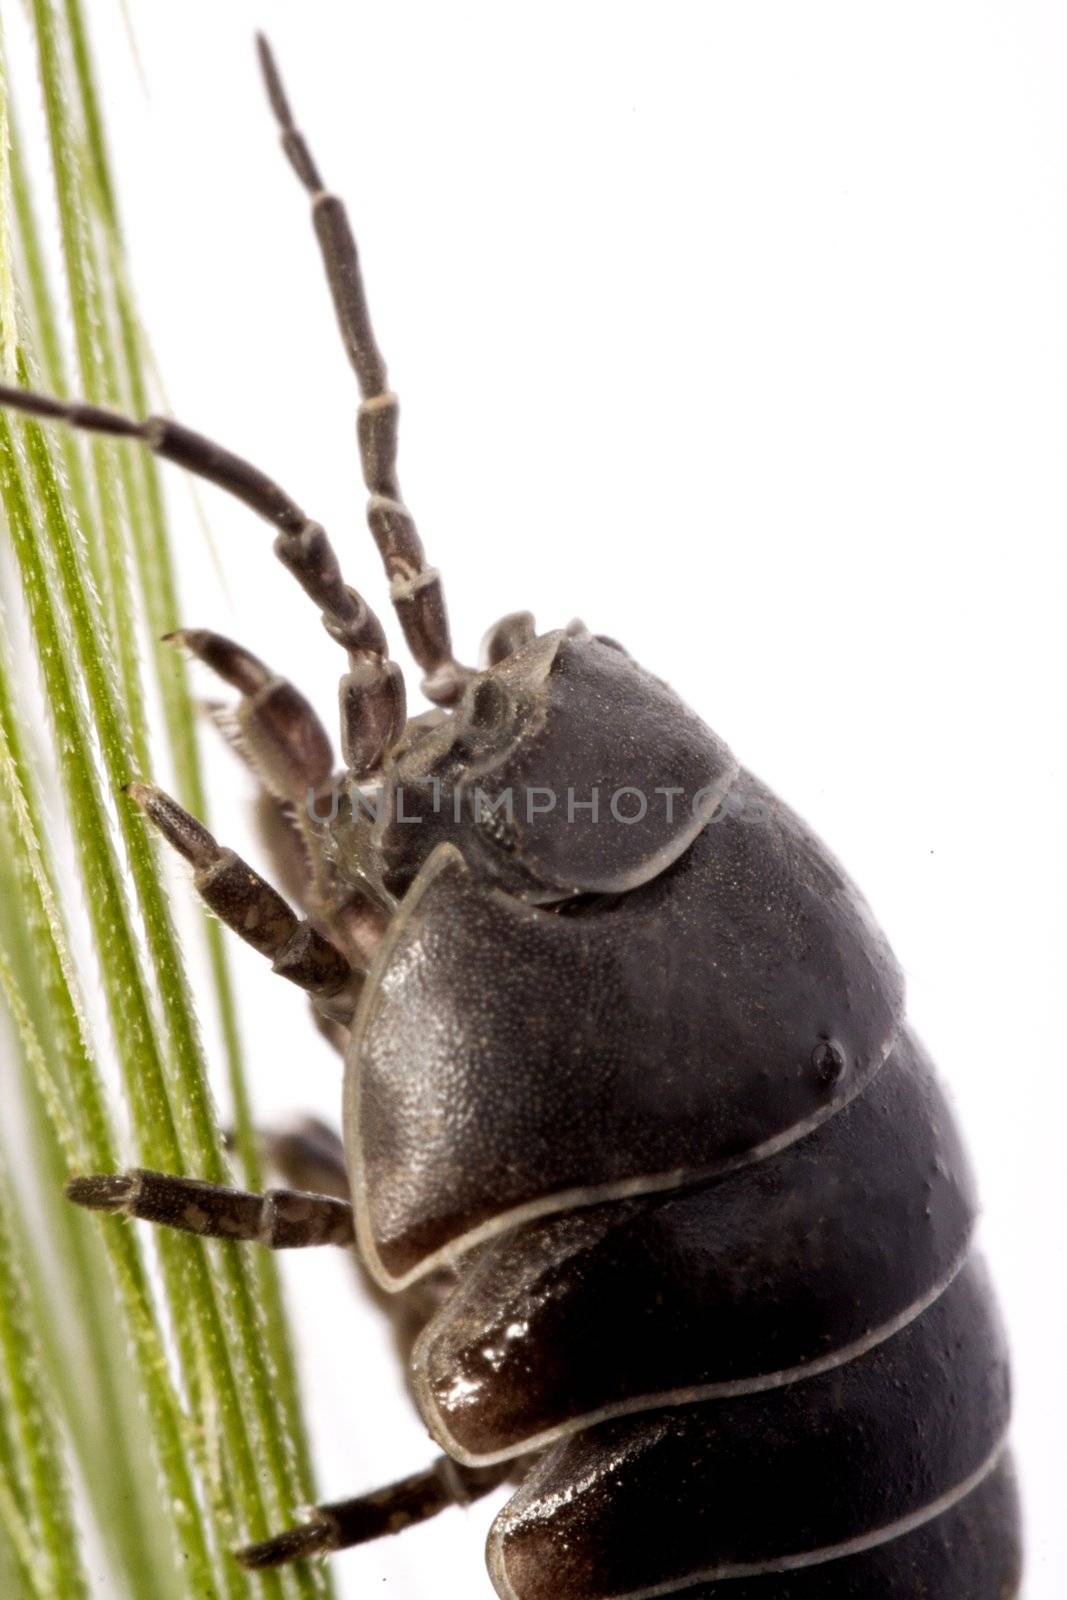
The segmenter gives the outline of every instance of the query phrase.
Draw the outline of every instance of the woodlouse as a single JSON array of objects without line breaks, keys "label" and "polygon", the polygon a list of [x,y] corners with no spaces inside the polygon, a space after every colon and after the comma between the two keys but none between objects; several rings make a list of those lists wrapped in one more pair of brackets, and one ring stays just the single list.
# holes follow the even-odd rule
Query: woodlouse
[{"label": "woodlouse", "polygon": [[[900,974],[858,895],[815,839],[667,689],[615,645],[575,626],[539,636],[526,613],[507,617],[489,633],[478,673],[454,658],[438,573],[429,566],[396,479],[396,406],[371,329],[342,204],[325,190],[264,49],[267,83],[293,168],[307,188],[343,335],[363,393],[359,436],[373,532],[391,581],[393,604],[435,710],[412,719],[379,619],[343,579],[325,532],[261,472],[185,428],[5,389],[0,398],[28,412],[135,439],[235,494],[277,527],[276,548],[350,658],[341,690],[343,780],[335,781],[330,741],[303,696],[236,644],[198,629],[177,638],[239,690],[247,752],[310,855],[303,917],[160,791],[134,784],[132,796],[191,864],[206,903],[313,998],[327,1025],[347,1031],[344,1173],[352,1195],[284,1191],[254,1197],[148,1172],[73,1179],[72,1199],[192,1231],[283,1246],[354,1241],[404,1324],[420,1325],[412,1353],[415,1394],[446,1455],[431,1470],[375,1495],[322,1508],[307,1523],[241,1555],[252,1566],[288,1560],[388,1533],[521,1472],[522,1482],[490,1538],[490,1570],[501,1596],[624,1596],[692,1590],[741,1600],[810,1595],[1008,1595],[1018,1586],[1016,1516],[1003,1440],[1008,1410],[1005,1354],[983,1275],[967,1256],[974,1205],[966,1165],[921,1051],[904,1027]],[[303,1144],[288,1155],[338,1190],[337,1152]]]}]

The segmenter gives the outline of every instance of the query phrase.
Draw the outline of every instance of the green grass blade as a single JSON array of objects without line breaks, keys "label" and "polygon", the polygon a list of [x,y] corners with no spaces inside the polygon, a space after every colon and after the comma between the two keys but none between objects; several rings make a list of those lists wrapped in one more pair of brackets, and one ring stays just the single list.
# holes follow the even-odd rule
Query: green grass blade
[{"label": "green grass blade", "polygon": [[[111,1556],[115,1583],[130,1600],[151,1592],[155,1600],[179,1600],[172,1562],[153,1559],[168,1519],[156,1473],[143,1470],[153,1452],[144,1414],[131,1385],[121,1315],[115,1304],[103,1242],[94,1221],[68,1204],[61,1191],[76,1159],[76,1139],[60,1132],[70,1124],[64,1106],[73,1098],[59,1090],[43,1094],[34,1072],[38,1063],[23,1048],[0,1061],[4,1101],[10,1113],[17,1098],[32,1155],[32,1194],[25,1160],[20,1169],[19,1203],[10,1219],[27,1242],[24,1254],[42,1357],[66,1425],[97,1526]],[[60,931],[52,876],[48,878],[52,925],[25,856],[17,845],[0,859],[0,949],[10,968],[17,996],[36,1039],[53,1039],[59,1079],[84,1066],[77,1020],[70,1011],[64,968],[51,937]],[[9,801],[15,781],[25,797],[27,819],[40,815],[8,697],[8,672],[0,673],[0,728],[4,742],[5,781],[0,793],[0,825],[7,840],[20,838]],[[43,1270],[40,1241],[47,1239],[55,1270]],[[31,1217],[37,1247],[26,1237]]]},{"label": "green grass blade", "polygon": [[[77,475],[81,457],[69,440],[51,442],[39,426],[0,421],[0,491],[40,668],[98,964],[140,1160],[224,1182],[228,1175],[186,978],[152,842],[121,790],[133,776],[147,776],[148,740],[128,563],[132,549],[148,627],[168,631],[180,621],[160,490],[154,464],[125,446],[100,442],[91,447],[93,493]],[[331,1586],[321,1567],[249,1580],[223,1552],[236,1537],[260,1538],[291,1519],[312,1488],[273,1262],[165,1235],[157,1242],[182,1383],[198,1425],[188,1426],[171,1388],[149,1400],[154,1436],[169,1488],[185,1468],[184,1487],[170,1498],[180,1537],[193,1550],[199,1594],[325,1595]],[[31,0],[81,390],[94,399],[145,409],[143,344],[125,277],[116,206],[81,10],[66,0],[62,17],[51,0]],[[85,1091],[95,1069],[86,1042],[67,1039],[64,1070],[55,1080],[40,1048],[44,1020],[26,1007],[21,1029],[54,1138],[69,1115],[65,1138],[103,1171],[119,1164],[97,1090]],[[53,387],[66,388],[57,309],[44,267],[37,222],[16,146],[13,188],[27,303]],[[176,658],[155,654],[180,797],[203,815],[203,789],[184,669]],[[158,1324],[138,1262],[111,1235],[137,1244],[132,1229],[112,1224],[101,1229],[132,1337],[145,1358],[159,1359]],[[239,1132],[252,1183],[258,1177],[233,1006],[218,928],[209,937]],[[58,932],[42,909],[51,890],[39,838],[36,868],[21,872],[22,893],[37,894],[36,917],[54,943]],[[51,1056],[53,1003],[63,987],[77,1025],[76,991],[62,960],[44,999]],[[0,285],[0,335],[10,353],[17,335],[10,289]],[[9,815],[26,777],[13,738],[5,742],[11,772]],[[103,577],[104,612],[95,601],[93,579]],[[24,842],[33,840],[33,816],[26,813]],[[104,1120],[92,1129],[85,1119],[94,1107]],[[67,1394],[66,1409],[76,1421],[77,1396]]]},{"label": "green grass blade", "polygon": [[[13,724],[12,699],[5,674],[0,674],[0,815],[20,892],[23,937],[31,949],[49,999],[49,1060],[63,1067],[62,1102],[78,1126],[78,1149],[67,1158],[96,1170],[113,1170],[119,1163],[100,1078],[86,1036],[62,924],[46,863],[41,820],[32,801],[20,752],[9,743],[8,730]],[[101,1231],[152,1423],[152,1434],[175,1535],[175,1547],[204,1595],[218,1595],[206,1532],[187,1461],[189,1441],[169,1374],[161,1333],[153,1309],[146,1272],[133,1231],[122,1227]],[[9,519],[12,515],[10,434],[0,418],[0,491]],[[51,1080],[38,1036],[17,1013],[23,1024],[25,1046],[46,1084]]]},{"label": "green grass blade", "polygon": [[[44,512],[43,530],[58,573],[58,595],[53,595],[8,423],[0,417],[0,477],[8,507],[8,519],[41,663],[105,990],[143,1162],[167,1170],[186,1170],[194,1163],[185,1161],[167,1086],[167,1064],[157,1035],[151,996],[142,967],[130,910],[73,678],[75,662],[79,666],[114,790],[119,790],[132,774],[107,664],[102,658],[74,542],[43,433],[31,424],[25,428],[30,483]],[[250,1526],[267,1526],[253,1450],[245,1427],[217,1289],[203,1247],[195,1240],[161,1235],[160,1252],[187,1385],[197,1395],[202,1366],[193,1320],[209,1342],[220,1391],[219,1404],[231,1451],[251,1508]],[[120,794],[118,798],[128,856],[138,890],[149,892],[154,923],[148,936],[158,943],[169,935],[169,922],[146,831]],[[57,597],[72,628],[73,645],[65,638],[56,608]]]},{"label": "green grass blade", "polygon": [[[75,95],[81,108],[95,196],[110,250],[108,278],[114,294],[113,324],[121,330],[119,346],[124,359],[123,383],[108,396],[143,416],[148,407],[141,339],[125,273],[117,208],[85,28],[78,0],[64,0],[74,67]],[[279,1490],[286,1478],[289,1495],[299,1502],[313,1497],[309,1458],[297,1400],[294,1366],[282,1314],[274,1262],[263,1256],[255,1263],[255,1290],[263,1305],[267,1353],[273,1367],[276,1389],[283,1399],[285,1431],[295,1455],[268,1434],[276,1432],[262,1413]],[[181,625],[157,465],[142,453],[138,463],[142,494],[131,510],[142,597],[150,630],[157,639]],[[156,645],[155,662],[181,800],[196,816],[208,817],[193,723],[193,713],[183,668],[172,650]],[[239,1151],[248,1184],[258,1187],[262,1177],[237,1039],[235,1011],[219,927],[208,921],[209,952],[229,1064],[229,1079]],[[326,1582],[320,1581],[314,1588],[321,1593]],[[104,277],[97,263],[94,276]]]},{"label": "green grass blade", "polygon": [[[40,229],[23,158],[21,137],[11,107],[7,105],[9,175],[17,244],[22,256],[21,278],[44,382],[51,391],[66,396],[70,389],[56,306],[42,247]],[[81,526],[88,527],[93,519],[82,453],[77,439],[72,435],[61,442],[62,459],[74,506]],[[103,575],[98,566],[93,566],[93,577],[97,588],[103,593]]]},{"label": "green grass blade", "polygon": [[[18,1447],[26,1466],[33,1531],[47,1590],[57,1600],[87,1600],[89,1590],[82,1563],[61,1439],[55,1425],[55,1407],[46,1387],[33,1329],[25,1271],[9,1225],[10,1206],[6,1176],[0,1166],[0,1307],[0,1354]],[[8,964],[0,957],[0,985],[11,1000],[12,992]]]},{"label": "green grass blade", "polygon": [[[49,1600],[46,1577],[35,1547],[31,1530],[15,1495],[9,1478],[0,1464],[0,1526],[7,1537],[7,1545],[0,1541],[0,1577],[5,1582],[4,1593],[15,1593],[19,1600]],[[18,1585],[12,1591],[11,1584]]]},{"label": "green grass blade", "polygon": [[[144,451],[137,458],[141,491],[136,520],[136,559],[143,605],[155,646],[153,658],[179,794],[184,806],[206,822],[209,818],[187,678],[180,656],[158,641],[182,625],[158,468]],[[124,380],[119,399],[138,416],[149,411],[143,341],[127,278],[119,215],[88,41],[79,0],[65,0],[65,14],[70,34],[76,93],[82,111],[94,191],[109,250],[108,280],[114,294],[113,323],[119,326]],[[284,1423],[295,1454],[295,1498],[304,1502],[314,1499],[314,1487],[291,1347],[284,1316],[276,1267],[268,1254],[256,1260],[258,1290],[263,1306],[268,1348],[280,1388]],[[227,1061],[238,1153],[247,1184],[254,1189],[262,1185],[262,1169],[253,1125],[237,1027],[236,1009],[221,930],[213,919],[206,920],[209,955]],[[320,1586],[324,1594],[332,1587],[326,1578]]]},{"label": "green grass blade", "polygon": [[[106,331],[103,294],[96,268],[89,222],[82,201],[77,143],[68,113],[64,68],[57,18],[51,0],[31,0],[39,73],[52,160],[61,243],[70,300],[80,382],[85,398],[106,405],[119,399],[114,357]],[[98,515],[99,550],[131,743],[138,767],[146,775],[149,769],[147,731],[123,525],[123,511],[128,521],[133,495],[130,450],[95,439],[90,445]]]}]

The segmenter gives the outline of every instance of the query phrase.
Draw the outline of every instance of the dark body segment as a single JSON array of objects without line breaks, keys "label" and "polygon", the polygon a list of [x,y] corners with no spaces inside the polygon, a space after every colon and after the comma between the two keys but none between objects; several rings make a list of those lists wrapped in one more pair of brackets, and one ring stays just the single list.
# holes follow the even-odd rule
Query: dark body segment
[{"label": "dark body segment", "polygon": [[696,1190],[587,1207],[525,1226],[484,1250],[419,1341],[414,1360],[416,1390],[426,1421],[443,1449],[466,1460],[493,1458],[544,1443],[555,1431],[573,1432],[606,1411],[635,1411],[724,1389],[771,1387],[803,1376],[805,1364],[840,1364],[924,1309],[961,1267],[976,1210],[971,1177],[953,1121],[920,1047],[905,1033],[867,1091],[819,1129],[772,1157]]},{"label": "dark body segment", "polygon": [[362,1250],[382,1284],[397,1288],[478,1238],[538,1214],[613,1196],[668,1188],[741,1165],[810,1130],[862,1090],[885,1060],[902,1015],[900,972],[855,888],[802,822],[750,775],[740,774],[718,819],[707,824],[679,861],[651,881],[585,915],[544,911],[478,878],[452,846],[435,850],[401,905],[370,976],[356,1020],[346,1071],[345,1134]]},{"label": "dark body segment", "polygon": [[[731,750],[661,681],[616,646],[595,638],[580,623],[531,639],[471,680],[454,715],[399,759],[389,782],[404,789],[402,814],[388,805],[378,843],[384,859],[386,880],[397,893],[408,885],[436,841],[445,836],[458,846],[471,867],[525,899],[541,904],[579,893],[621,894],[660,875],[681,855],[728,794],[739,768]],[[453,804],[436,806],[440,784]]]},{"label": "dark body segment", "polygon": [[1009,1389],[1005,1348],[985,1273],[972,1261],[928,1312],[892,1338],[843,1367],[770,1393],[699,1403],[601,1424],[557,1445],[537,1463],[495,1523],[489,1541],[490,1570],[500,1594],[518,1600],[604,1600],[719,1578],[755,1576],[763,1565],[811,1558],[937,1509],[991,1466],[1008,1425]]},{"label": "dark body segment", "polygon": [[1021,1576],[1018,1493],[1010,1459],[1006,1455],[973,1491],[954,1507],[914,1530],[858,1554],[790,1572],[701,1584],[673,1592],[682,1600],[1009,1600],[1017,1594]]}]

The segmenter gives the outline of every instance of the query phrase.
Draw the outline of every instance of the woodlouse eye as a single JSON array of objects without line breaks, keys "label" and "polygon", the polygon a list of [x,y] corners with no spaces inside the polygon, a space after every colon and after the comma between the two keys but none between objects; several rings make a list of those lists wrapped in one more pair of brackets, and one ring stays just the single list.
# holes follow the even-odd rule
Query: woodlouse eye
[{"label": "woodlouse eye", "polygon": [[465,708],[469,725],[480,731],[492,731],[501,727],[510,719],[512,708],[510,695],[498,678],[489,673],[474,681],[466,697]]}]

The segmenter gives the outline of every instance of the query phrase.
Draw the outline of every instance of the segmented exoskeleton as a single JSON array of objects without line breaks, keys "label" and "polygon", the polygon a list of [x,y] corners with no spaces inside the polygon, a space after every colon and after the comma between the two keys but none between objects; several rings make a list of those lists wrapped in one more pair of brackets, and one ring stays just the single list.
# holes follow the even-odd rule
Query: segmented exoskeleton
[{"label": "segmented exoskeleton", "polygon": [[427,561],[396,479],[397,404],[370,329],[352,233],[295,126],[268,49],[260,45],[267,86],[289,160],[306,188],[345,344],[360,383],[359,440],[371,526],[431,711],[408,718],[404,684],[376,615],[344,581],[326,533],[262,472],[182,426],[3,388],[2,404],[143,443],[236,495],[277,528],[275,547],[349,657],[340,689],[342,773],[320,721],[300,693],[235,643],[198,629],[174,637],[239,691],[239,744],[261,778],[278,867],[302,914],[157,788],[134,783],[129,796],[191,864],[207,905],[306,993],[345,1054],[344,1144],[312,1128],[273,1147],[295,1187],[257,1196],[148,1170],[72,1178],[75,1201],[190,1231],[277,1247],[354,1243],[410,1347],[412,1392],[443,1455],[431,1469],[370,1496],[318,1508],[308,1521],[238,1555],[257,1568],[373,1539],[516,1478],[489,1538],[489,1575],[503,1600],[591,1600],[688,1592],[712,1600],[1004,1600],[1018,1589],[1017,1507],[1005,1443],[1009,1406],[1006,1354],[989,1287],[970,1250],[975,1204],[967,1163],[925,1055],[905,1026],[901,974],[861,898],[819,842],[658,679],[581,624],[539,635],[524,612],[493,627],[477,672],[454,658],[439,576]]}]

